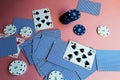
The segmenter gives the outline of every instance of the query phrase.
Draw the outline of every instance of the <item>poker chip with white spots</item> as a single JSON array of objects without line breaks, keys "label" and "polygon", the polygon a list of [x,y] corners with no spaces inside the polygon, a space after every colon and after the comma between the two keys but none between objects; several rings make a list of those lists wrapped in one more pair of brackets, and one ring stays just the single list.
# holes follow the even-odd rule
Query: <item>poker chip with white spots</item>
[{"label": "poker chip with white spots", "polygon": [[71,10],[65,13],[61,16],[60,17],[60,22],[64,24],[69,24],[71,22],[76,20],[80,18],[80,12],[78,10],[74,9]]},{"label": "poker chip with white spots", "polygon": [[107,27],[102,25],[102,26],[97,27],[97,32],[100,36],[105,37],[107,37],[110,33],[110,29]]},{"label": "poker chip with white spots", "polygon": [[78,10],[74,9],[73,9],[69,11],[69,16],[71,21],[74,21],[80,18],[80,12]]},{"label": "poker chip with white spots", "polygon": [[58,71],[53,71],[49,74],[48,79],[49,80],[64,80],[63,77],[62,73]]},{"label": "poker chip with white spots", "polygon": [[81,35],[85,34],[86,30],[84,26],[80,24],[78,24],[73,27],[73,31],[75,34],[80,36]]},{"label": "poker chip with white spots", "polygon": [[16,34],[15,33],[17,29],[15,28],[17,27],[12,24],[7,25],[4,29],[4,34],[9,36],[10,35]]},{"label": "poker chip with white spots", "polygon": [[31,36],[32,34],[32,29],[29,27],[23,27],[20,31],[20,33],[19,33],[22,37],[26,38]]},{"label": "poker chip with white spots", "polygon": [[9,70],[10,74],[18,76],[24,74],[27,69],[27,65],[24,61],[18,60],[16,60],[12,62],[9,66]]}]

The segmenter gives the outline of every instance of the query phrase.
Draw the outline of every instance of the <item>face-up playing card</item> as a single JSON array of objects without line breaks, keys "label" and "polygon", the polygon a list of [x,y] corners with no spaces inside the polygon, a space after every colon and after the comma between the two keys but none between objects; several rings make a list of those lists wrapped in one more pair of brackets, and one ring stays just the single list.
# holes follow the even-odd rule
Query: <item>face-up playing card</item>
[{"label": "face-up playing card", "polygon": [[34,21],[35,31],[37,31],[45,29],[52,28],[53,27],[52,18],[51,20],[50,10],[47,8],[42,8],[44,9],[33,10],[32,12]]},{"label": "face-up playing card", "polygon": [[86,69],[91,70],[94,60],[96,51],[88,47],[82,45],[76,42],[72,41],[70,41],[68,45],[64,55],[63,58],[66,60],[78,65]]},{"label": "face-up playing card", "polygon": [[23,43],[25,40],[21,38],[17,38],[17,43],[16,41],[17,45],[17,51],[18,49],[17,53],[10,55],[9,56],[14,58],[18,58],[18,57],[20,53],[20,49],[19,45]]}]

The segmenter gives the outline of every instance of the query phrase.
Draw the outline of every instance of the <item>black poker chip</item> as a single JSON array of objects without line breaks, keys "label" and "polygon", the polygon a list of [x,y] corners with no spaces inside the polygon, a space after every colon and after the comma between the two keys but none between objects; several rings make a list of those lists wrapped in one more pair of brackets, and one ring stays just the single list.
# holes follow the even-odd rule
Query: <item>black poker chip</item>
[{"label": "black poker chip", "polygon": [[61,16],[60,17],[59,19],[61,23],[65,24],[69,24],[71,22],[76,20],[80,18],[80,12],[78,10],[74,9],[71,10],[65,13]]},{"label": "black poker chip", "polygon": [[74,26],[73,31],[75,34],[80,36],[81,35],[85,34],[86,30],[84,26],[80,24],[78,24]]}]

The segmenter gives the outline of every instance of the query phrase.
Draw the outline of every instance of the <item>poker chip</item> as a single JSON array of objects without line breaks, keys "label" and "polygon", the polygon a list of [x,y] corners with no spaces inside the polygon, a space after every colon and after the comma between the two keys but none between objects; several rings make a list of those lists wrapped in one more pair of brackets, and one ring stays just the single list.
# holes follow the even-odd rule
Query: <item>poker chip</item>
[{"label": "poker chip", "polygon": [[17,27],[12,24],[7,25],[4,29],[4,34],[9,36],[10,35],[16,34],[15,33],[17,29],[15,28]]},{"label": "poker chip", "polygon": [[24,74],[27,68],[27,66],[25,62],[20,60],[16,60],[12,62],[9,66],[9,70],[10,74],[18,76]]},{"label": "poker chip", "polygon": [[74,26],[73,31],[76,35],[81,35],[85,34],[86,30],[84,26],[80,24],[78,24]]},{"label": "poker chip", "polygon": [[20,31],[20,35],[25,38],[30,37],[32,34],[32,29],[29,27],[23,27]]},{"label": "poker chip", "polygon": [[63,80],[63,76],[61,72],[57,71],[53,71],[49,74],[48,79],[49,80]]},{"label": "poker chip", "polygon": [[102,25],[98,27],[97,28],[97,32],[100,36],[105,37],[107,37],[110,33],[110,29],[107,27]]},{"label": "poker chip", "polygon": [[68,11],[61,16],[60,17],[60,22],[64,24],[68,24],[73,21],[74,21],[80,18],[80,12],[78,10],[74,9],[73,9],[69,11]]},{"label": "poker chip", "polygon": [[80,12],[78,10],[74,9],[73,9],[69,11],[69,14],[71,21],[74,21],[80,18]]}]

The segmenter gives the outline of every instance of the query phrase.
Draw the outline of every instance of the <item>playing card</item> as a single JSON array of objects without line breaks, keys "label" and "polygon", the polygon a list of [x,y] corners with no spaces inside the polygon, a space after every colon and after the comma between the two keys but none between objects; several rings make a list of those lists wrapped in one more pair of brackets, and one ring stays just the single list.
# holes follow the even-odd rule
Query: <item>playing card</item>
[{"label": "playing card", "polygon": [[16,38],[15,36],[12,36],[8,37],[0,38],[0,57],[8,56],[9,55],[17,53],[17,49]]},{"label": "playing card", "polygon": [[17,53],[10,55],[9,56],[14,58],[18,58],[18,57],[20,53],[20,49],[19,45],[23,43],[25,40],[21,38],[17,38],[17,43],[16,41],[17,45],[17,51],[18,49]]},{"label": "playing card", "polygon": [[32,12],[34,21],[35,31],[43,30],[44,29],[53,28],[53,24],[50,12],[51,11],[47,8],[42,8],[44,9],[33,10]]},{"label": "playing card", "polygon": [[120,71],[120,66],[119,68],[120,64],[119,61],[120,63],[120,57],[119,59],[120,54],[120,50],[97,50],[96,56],[97,58],[97,62],[98,70],[101,71]]},{"label": "playing card", "polygon": [[99,3],[88,0],[79,0],[77,8],[80,12],[84,12],[90,14],[98,16],[100,14],[101,4]]},{"label": "playing card", "polygon": [[34,63],[31,56],[32,56],[33,52],[32,54],[33,43],[33,39],[35,38],[30,38],[30,39],[26,41],[22,44],[21,43],[20,47],[25,56],[28,60],[30,64],[30,65],[34,64]]},{"label": "playing card", "polygon": [[[34,61],[39,60],[40,61],[45,60],[53,44],[56,39],[52,37],[50,37],[42,36],[40,41],[38,45],[39,46],[36,50],[34,54],[32,56],[34,63],[37,63]],[[40,62],[39,61],[39,63],[40,63]]]},{"label": "playing card", "polygon": [[60,30],[56,29],[54,30],[43,30],[34,37],[33,44],[36,44],[34,45],[33,46],[33,54],[35,52],[37,48],[41,38],[41,36],[53,37],[57,39],[61,39],[61,34]]},{"label": "playing card", "polygon": [[76,64],[86,69],[90,70],[92,67],[92,66],[95,56],[96,51],[88,47],[82,45],[76,42],[72,41],[70,41],[63,57],[65,60],[66,60]]}]

